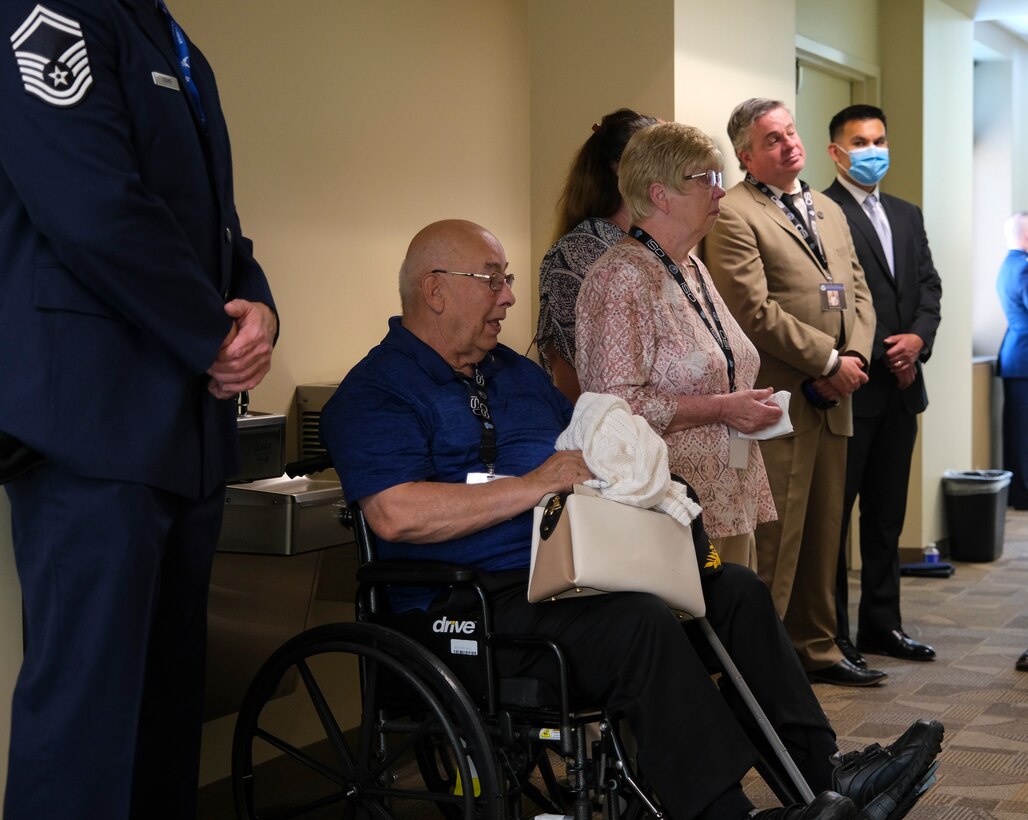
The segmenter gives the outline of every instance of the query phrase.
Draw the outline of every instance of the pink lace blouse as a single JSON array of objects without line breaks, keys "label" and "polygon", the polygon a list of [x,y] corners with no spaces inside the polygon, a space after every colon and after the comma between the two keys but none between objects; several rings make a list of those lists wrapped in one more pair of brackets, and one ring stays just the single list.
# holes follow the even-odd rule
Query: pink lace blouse
[{"label": "pink lace blouse", "polygon": [[[752,532],[757,524],[777,517],[758,443],[750,441],[748,465],[744,470],[729,467],[729,431],[725,424],[709,424],[671,433],[664,433],[677,408],[677,396],[724,393],[729,390],[726,358],[717,342],[660,261],[639,242],[626,237],[597,260],[585,278],[576,307],[577,371],[583,390],[615,394],[625,399],[667,442],[671,469],[695,488],[704,509],[704,523],[711,538]],[[759,355],[731,315],[699,259],[689,257],[694,266],[682,268],[687,282],[698,298],[703,299],[695,271],[702,276],[728,338],[735,360],[737,390],[752,388],[759,366]]]}]

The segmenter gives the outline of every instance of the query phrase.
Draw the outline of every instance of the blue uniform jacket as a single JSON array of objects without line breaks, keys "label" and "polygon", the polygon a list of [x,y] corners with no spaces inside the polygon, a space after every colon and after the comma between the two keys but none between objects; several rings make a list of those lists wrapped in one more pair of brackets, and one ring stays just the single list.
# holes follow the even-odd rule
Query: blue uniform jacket
[{"label": "blue uniform jacket", "polygon": [[1010,250],[1001,267],[997,280],[997,291],[1008,325],[999,353],[999,375],[1008,378],[1028,378],[1028,252],[1021,250]]},{"label": "blue uniform jacket", "polygon": [[37,0],[5,0],[0,5],[0,337],[0,429],[22,440],[62,467],[87,476],[140,482],[192,497],[208,493],[236,469],[237,451],[233,403],[213,399],[206,391],[208,370],[232,324],[223,307],[231,297],[273,304],[267,281],[240,229],[234,203],[229,141],[211,68],[197,47],[190,42],[192,71],[207,119],[203,129],[188,98],[166,19],[151,0],[44,0],[37,13]]}]

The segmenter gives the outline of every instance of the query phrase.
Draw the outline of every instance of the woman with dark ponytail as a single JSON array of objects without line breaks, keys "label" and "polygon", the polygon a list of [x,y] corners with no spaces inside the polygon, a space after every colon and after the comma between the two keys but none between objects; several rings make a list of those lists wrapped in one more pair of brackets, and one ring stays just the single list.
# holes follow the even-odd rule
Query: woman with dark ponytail
[{"label": "woman with dark ponytail", "polygon": [[627,209],[618,190],[618,164],[626,144],[636,131],[658,122],[655,118],[624,108],[604,116],[572,162],[558,205],[557,239],[542,261],[540,268],[540,307],[536,339],[542,363],[556,385],[573,402],[581,392],[575,368],[575,307],[581,282],[592,263],[626,234],[630,221]]}]

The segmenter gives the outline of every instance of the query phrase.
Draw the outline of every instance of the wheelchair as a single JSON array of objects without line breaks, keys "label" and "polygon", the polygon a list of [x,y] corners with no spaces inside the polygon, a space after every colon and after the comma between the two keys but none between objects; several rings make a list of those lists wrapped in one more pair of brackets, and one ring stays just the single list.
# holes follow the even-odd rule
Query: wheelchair
[{"label": "wheelchair", "polygon": [[[599,811],[606,820],[665,816],[631,756],[631,738],[624,734],[618,718],[601,705],[578,703],[572,695],[567,659],[557,643],[539,636],[498,634],[492,629],[489,594],[474,568],[431,561],[381,561],[376,558],[375,538],[357,504],[341,508],[342,523],[353,529],[358,551],[356,622],[318,626],[288,640],[260,667],[240,707],[233,740],[232,787],[237,816],[244,819],[441,817],[445,820],[517,819],[538,814],[589,820]],[[814,797],[705,618],[699,624],[730,678],[742,694],[780,764],[757,767],[783,802],[811,801]],[[388,610],[388,586],[450,587],[468,602],[455,610],[395,613]],[[540,652],[553,672],[544,679],[503,676],[498,669],[504,652]],[[290,715],[283,715],[277,696],[292,691]],[[297,699],[303,704],[300,718],[294,717]],[[292,472],[314,472],[309,463]]]}]

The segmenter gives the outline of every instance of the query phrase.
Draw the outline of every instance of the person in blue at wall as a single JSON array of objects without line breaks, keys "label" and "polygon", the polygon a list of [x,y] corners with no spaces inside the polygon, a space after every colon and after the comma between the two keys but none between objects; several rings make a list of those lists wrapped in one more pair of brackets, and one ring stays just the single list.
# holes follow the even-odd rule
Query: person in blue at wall
[{"label": "person in blue at wall", "polygon": [[1003,228],[1009,250],[998,274],[996,285],[999,300],[1007,321],[1007,327],[998,355],[998,373],[1003,378],[1004,398],[1003,423],[1003,467],[1012,473],[1007,504],[1018,510],[1028,510],[1028,211],[1014,214],[1006,220]]},{"label": "person in blue at wall", "polygon": [[16,456],[1,465],[11,505],[14,547],[24,606],[25,654],[14,694],[5,820],[194,819],[203,699],[207,588],[221,517],[225,479],[238,469],[235,395],[258,384],[268,371],[278,324],[269,285],[236,216],[228,136],[211,67],[158,0],[4,0],[0,10],[0,278],[0,452]]},{"label": "person in blue at wall", "polygon": [[[1004,232],[1009,250],[998,274],[996,285],[999,298],[1008,325],[1001,344],[998,360],[998,372],[1003,380],[1004,398],[1003,421],[1003,467],[1012,473],[1008,499],[1009,506],[1019,510],[1028,509],[1028,212],[1020,211],[1008,218],[1004,225]],[[1028,649],[1017,659],[1016,668],[1020,671],[1028,671]]]},{"label": "person in blue at wall", "polygon": [[[940,745],[944,727],[937,721],[918,720],[888,748],[875,745],[835,761],[836,737],[814,695],[764,584],[750,569],[729,563],[703,580],[708,620],[721,637],[818,798],[813,804],[753,811],[738,782],[754,761],[755,752],[739,723],[748,715],[731,689],[723,700],[682,624],[660,599],[643,593],[619,593],[532,604],[526,600],[533,509],[546,493],[563,491],[591,476],[580,451],[555,451],[554,442],[571,418],[572,405],[536,364],[497,341],[502,325],[515,301],[505,250],[494,235],[472,222],[447,220],[424,227],[412,240],[400,272],[401,315],[390,318],[388,334],[344,379],[320,417],[321,437],[341,477],[345,498],[359,502],[378,539],[379,558],[426,558],[474,565],[482,582],[496,592],[491,607],[494,627],[501,633],[532,633],[558,640],[569,658],[575,695],[622,711],[640,744],[639,764],[669,815],[675,818],[797,820],[857,817],[881,820],[901,816],[912,803]],[[420,590],[390,597],[395,610],[445,605],[447,591]],[[491,446],[477,412],[485,402],[496,439]],[[532,660],[519,661],[519,674],[532,674]]]}]

